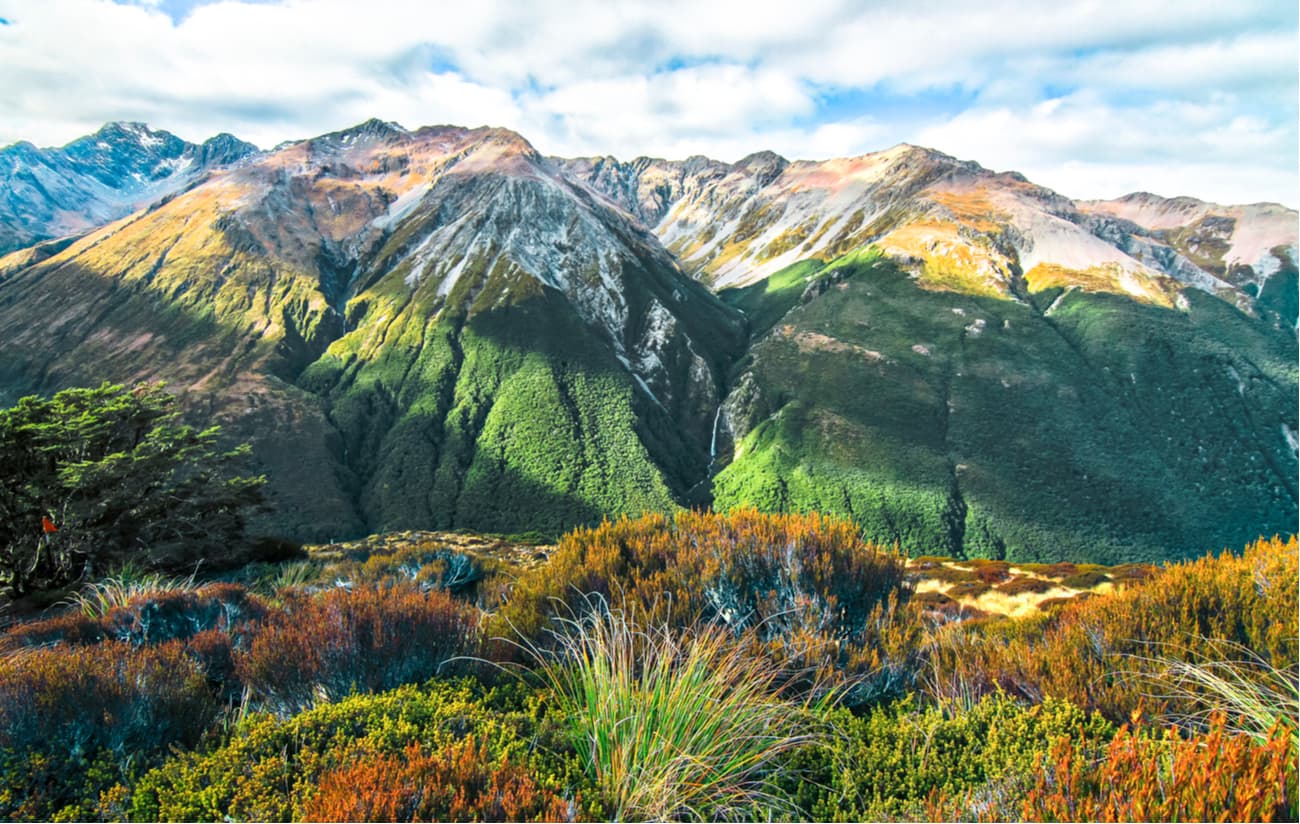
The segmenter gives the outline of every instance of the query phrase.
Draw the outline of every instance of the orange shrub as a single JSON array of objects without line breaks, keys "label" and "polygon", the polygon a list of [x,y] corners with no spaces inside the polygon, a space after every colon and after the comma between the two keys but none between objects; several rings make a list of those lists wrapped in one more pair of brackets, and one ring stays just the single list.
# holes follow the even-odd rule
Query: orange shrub
[{"label": "orange shrub", "polygon": [[687,627],[709,622],[723,625],[738,636],[747,631],[781,667],[857,679],[856,701],[897,689],[907,684],[921,623],[904,607],[907,601],[904,559],[897,551],[863,542],[857,527],[849,521],[818,515],[767,515],[751,509],[728,513],[680,512],[673,518],[652,514],[578,530],[563,537],[547,565],[524,573],[500,610],[493,630],[506,638],[517,632],[535,643],[545,643],[551,616],[579,613],[590,607],[586,594],[597,594],[642,622]]},{"label": "orange shrub", "polygon": [[978,686],[981,693],[1001,689],[1036,702],[1047,696],[1065,699],[1087,709],[1098,709],[1114,722],[1126,721],[1134,710],[1144,707],[1149,714],[1190,715],[1202,710],[1192,696],[1171,697],[1159,683],[1169,659],[1198,663],[1221,660],[1227,648],[1249,649],[1265,666],[1284,671],[1294,670],[1299,657],[1297,615],[1300,610],[1297,542],[1295,538],[1259,540],[1240,554],[1227,553],[1172,565],[1146,580],[1113,593],[1075,601],[1054,612],[1045,627],[1040,618],[945,629],[955,635],[930,648],[932,666],[946,681]]},{"label": "orange shrub", "polygon": [[[49,818],[65,807],[94,797],[96,781],[110,785],[172,745],[193,746],[222,711],[200,666],[190,657],[182,643],[177,641],[142,649],[120,642],[23,650],[0,659],[0,818]],[[84,817],[86,810],[74,807],[73,817]],[[87,778],[88,771],[98,772],[99,778]]]},{"label": "orange shrub", "polygon": [[382,690],[433,677],[447,660],[475,649],[477,612],[442,591],[425,591],[411,583],[387,586],[359,586],[350,590],[339,588],[315,595],[291,595],[284,612],[273,615],[253,638],[247,653],[238,657],[235,669],[261,706],[283,717],[311,706],[321,694],[335,700],[351,693]]},{"label": "orange shrub", "polygon": [[126,641],[138,646],[188,638],[193,635],[210,630],[229,632],[265,618],[269,610],[261,599],[236,584],[217,583],[194,590],[178,589],[158,595],[151,595],[111,609],[101,617],[96,618],[77,612],[16,626],[7,632],[3,643],[10,647],[42,646],[55,643],[90,644],[108,640]]},{"label": "orange shrub", "polygon": [[1007,580],[1010,576],[1010,562],[984,559],[972,559],[969,563],[973,568],[973,574],[977,580],[990,585],[996,584]]},{"label": "orange shrub", "polygon": [[1263,744],[1245,735],[1233,735],[1225,730],[1223,718],[1218,717],[1205,734],[1184,738],[1172,729],[1164,738],[1150,738],[1122,729],[1108,746],[1099,764],[1088,751],[1067,738],[1057,742],[1023,803],[1021,818],[1031,821],[1296,821],[1296,775],[1289,734],[1280,730]]},{"label": "orange shrub", "polygon": [[470,737],[429,753],[418,743],[410,744],[402,755],[375,754],[361,757],[322,775],[316,792],[304,806],[304,820],[356,822],[375,821],[574,821],[575,809],[552,791],[539,786],[527,771],[507,760],[495,764],[487,748]]}]

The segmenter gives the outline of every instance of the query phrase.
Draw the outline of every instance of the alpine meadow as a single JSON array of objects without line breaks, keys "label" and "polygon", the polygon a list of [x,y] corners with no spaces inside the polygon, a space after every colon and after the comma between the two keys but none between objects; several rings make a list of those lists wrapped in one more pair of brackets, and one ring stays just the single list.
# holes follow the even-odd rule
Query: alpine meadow
[{"label": "alpine meadow", "polygon": [[[1295,10],[1170,8],[1032,10],[1010,0],[992,20],[965,7],[811,2],[806,9],[661,9],[629,0],[568,11],[541,2],[458,10],[379,0],[373,11],[333,0],[0,0],[1,111],[0,290],[0,819],[22,821],[1293,821],[1300,815],[1300,219],[1295,206]],[[1110,187],[1145,175],[1162,188],[1185,173],[1188,188],[1260,194],[1237,204]],[[919,144],[942,141],[947,152],[1024,153],[1026,173],[995,170]],[[402,125],[395,116],[505,122],[513,126]],[[40,149],[24,135],[85,135]],[[1079,186],[1077,199],[1029,178]]]}]

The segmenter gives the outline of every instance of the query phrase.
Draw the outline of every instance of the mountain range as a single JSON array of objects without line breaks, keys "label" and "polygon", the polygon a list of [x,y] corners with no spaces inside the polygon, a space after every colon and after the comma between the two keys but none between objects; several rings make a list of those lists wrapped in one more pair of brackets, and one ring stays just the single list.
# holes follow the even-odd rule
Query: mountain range
[{"label": "mountain range", "polygon": [[167,380],[195,416],[222,423],[230,437],[249,440],[275,494],[263,529],[315,540],[414,527],[550,533],[618,514],[696,506],[829,511],[854,517],[869,537],[924,554],[1108,562],[1170,558],[1297,528],[1297,213],[1276,204],[1225,206],[1140,193],[1111,201],[1075,201],[1026,180],[910,144],[855,158],[793,162],[767,151],[737,161],[543,157],[524,137],[504,129],[437,126],[413,130],[377,120],[264,152],[225,134],[197,146],[138,124],[112,124],[59,150],[15,144],[0,153],[0,401],[99,381]]}]

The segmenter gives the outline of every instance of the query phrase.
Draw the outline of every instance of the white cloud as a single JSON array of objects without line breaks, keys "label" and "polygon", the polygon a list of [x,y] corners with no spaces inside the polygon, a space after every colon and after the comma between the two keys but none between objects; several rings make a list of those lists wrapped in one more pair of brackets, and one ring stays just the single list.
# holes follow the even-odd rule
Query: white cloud
[{"label": "white cloud", "polygon": [[[683,156],[699,152],[731,160],[764,147],[802,157],[855,154],[903,141],[922,143],[1000,168],[1015,168],[1070,195],[1087,195],[1100,186],[1158,189],[1181,180],[1183,191],[1219,199],[1296,201],[1297,27],[1295,6],[1270,0],[1155,2],[1143,0],[995,0],[801,1],[795,8],[736,0],[679,0],[429,3],[424,0],[299,0],[201,3],[177,23],[156,2],[124,4],[101,0],[0,0],[0,132],[0,143],[21,139],[58,145],[114,119],[140,119],[193,140],[226,130],[265,146],[342,127],[375,116],[413,126],[442,122],[512,126],[548,153]],[[846,95],[858,104],[835,108],[821,101]]]},{"label": "white cloud", "polygon": [[1295,162],[1295,131],[1257,116],[1236,113],[1229,103],[1160,102],[1146,106],[1120,107],[1110,105],[1093,92],[1083,92],[1018,111],[1007,107],[975,108],[921,131],[919,141],[1000,170],[1016,169],[1036,182],[1077,198],[1110,198],[1142,189],[1164,195],[1190,195],[1227,204],[1265,200],[1296,204],[1299,178]]}]

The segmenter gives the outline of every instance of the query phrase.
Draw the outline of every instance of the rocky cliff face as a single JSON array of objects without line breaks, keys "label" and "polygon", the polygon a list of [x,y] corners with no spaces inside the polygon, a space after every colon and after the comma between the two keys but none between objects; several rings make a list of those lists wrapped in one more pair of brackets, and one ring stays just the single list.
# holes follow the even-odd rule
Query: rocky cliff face
[{"label": "rocky cliff face", "polygon": [[806,258],[830,259],[874,243],[894,255],[930,288],[1013,297],[1055,286],[1121,294],[1148,303],[1171,306],[1184,286],[1196,287],[1252,311],[1265,291],[1285,291],[1281,280],[1268,290],[1268,280],[1295,267],[1298,235],[1295,212],[1273,204],[1225,208],[1186,199],[1168,201],[1139,194],[1112,203],[1077,202],[1030,183],[1017,173],[997,173],[928,149],[903,144],[881,153],[817,162],[790,162],[771,153],[758,153],[731,165],[700,159],[672,162],[640,158],[625,164],[610,158],[557,161],[565,173],[604,193],[649,227],[694,275],[718,288],[747,286]]}]

